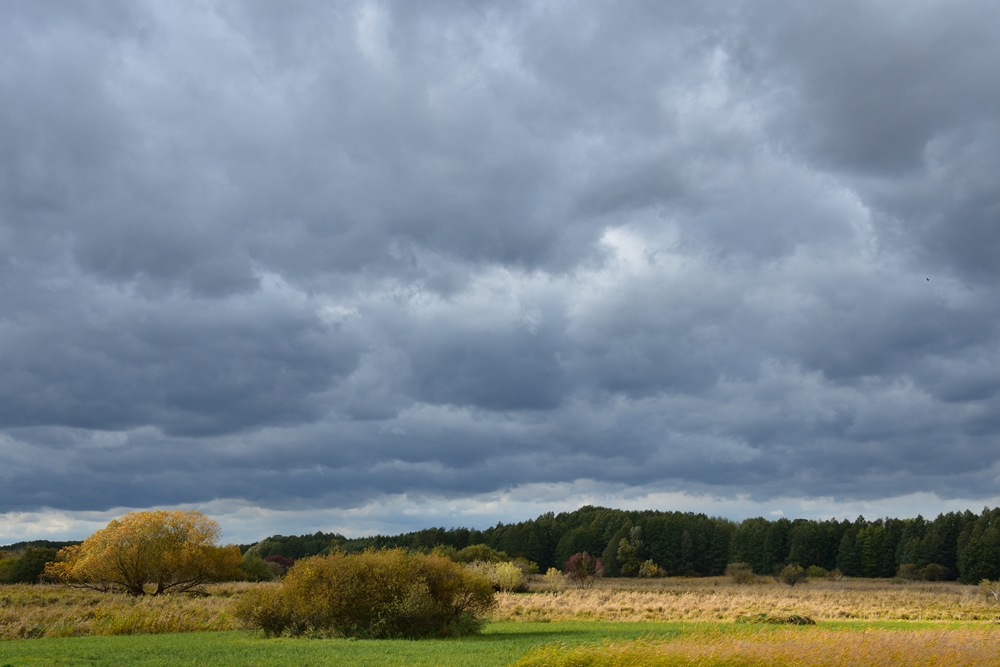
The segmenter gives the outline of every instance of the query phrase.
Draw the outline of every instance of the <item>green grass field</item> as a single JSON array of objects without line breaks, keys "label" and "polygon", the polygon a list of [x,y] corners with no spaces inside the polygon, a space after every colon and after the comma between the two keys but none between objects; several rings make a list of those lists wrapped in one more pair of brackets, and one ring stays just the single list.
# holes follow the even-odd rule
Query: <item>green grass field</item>
[{"label": "green grass field", "polygon": [[[737,624],[580,621],[543,623],[492,623],[481,635],[451,640],[418,640],[267,639],[242,631],[116,636],[98,636],[0,641],[0,667],[18,667],[30,665],[77,665],[100,666],[139,665],[209,665],[213,667],[243,666],[332,665],[347,667],[374,666],[430,666],[444,665],[486,667],[511,665],[532,648],[558,643],[568,646],[624,641],[642,638],[652,641],[747,631],[748,626]],[[875,629],[904,632],[930,628],[951,629],[979,624],[882,622],[878,623],[844,622],[825,624],[824,630],[856,630],[860,632]],[[786,628],[805,637],[816,632],[816,628]]]},{"label": "green grass field", "polygon": [[608,639],[624,640],[647,636],[666,638],[679,635],[691,624],[669,623],[631,623],[568,622],[564,623],[499,623],[490,625],[481,635],[453,640],[418,640],[263,639],[246,632],[212,632],[104,637],[43,638],[0,642],[0,666],[57,665],[115,666],[120,665],[209,665],[213,667],[243,666],[334,665],[347,667],[362,666],[420,666],[443,665],[488,667],[510,665],[532,647],[558,641],[569,645],[598,642]]}]

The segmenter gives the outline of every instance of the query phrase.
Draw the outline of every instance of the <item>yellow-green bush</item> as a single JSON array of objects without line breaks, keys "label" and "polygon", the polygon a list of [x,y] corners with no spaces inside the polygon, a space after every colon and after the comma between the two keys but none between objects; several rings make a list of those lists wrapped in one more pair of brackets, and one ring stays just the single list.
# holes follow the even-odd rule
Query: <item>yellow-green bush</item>
[{"label": "yellow-green bush", "polygon": [[509,592],[522,592],[527,590],[527,581],[521,569],[514,562],[503,562],[495,563],[478,561],[466,565],[466,569],[486,577],[496,591]]},{"label": "yellow-green bush", "polygon": [[494,590],[488,579],[477,573],[468,571],[443,556],[413,554],[397,549],[348,555],[340,553],[300,560],[288,572],[279,587],[248,592],[234,603],[233,614],[247,626],[263,630],[268,635],[317,633],[361,637],[404,637],[453,636],[473,633],[480,628],[483,615],[494,605]]}]

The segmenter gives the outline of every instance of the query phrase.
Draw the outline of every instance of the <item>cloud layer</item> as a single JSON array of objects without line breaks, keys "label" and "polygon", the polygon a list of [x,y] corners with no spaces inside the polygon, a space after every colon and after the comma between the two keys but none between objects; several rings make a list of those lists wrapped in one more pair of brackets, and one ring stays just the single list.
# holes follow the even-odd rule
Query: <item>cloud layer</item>
[{"label": "cloud layer", "polygon": [[596,6],[592,3],[206,3],[53,1],[0,8],[0,493],[0,512],[106,512],[113,508],[229,502],[266,511],[353,510],[408,496],[427,511],[466,499],[560,485],[746,501],[827,498],[843,507],[918,494],[975,500],[995,497],[1000,464],[1000,77],[996,8],[972,2],[798,4],[775,2]]}]

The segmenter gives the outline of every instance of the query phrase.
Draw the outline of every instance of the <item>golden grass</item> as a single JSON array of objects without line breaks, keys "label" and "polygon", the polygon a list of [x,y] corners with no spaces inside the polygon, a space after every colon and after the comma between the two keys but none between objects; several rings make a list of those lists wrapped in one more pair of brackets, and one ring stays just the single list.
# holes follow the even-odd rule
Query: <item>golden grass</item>
[{"label": "golden grass", "polygon": [[969,629],[901,631],[869,629],[865,631],[778,628],[774,629],[694,633],[669,642],[647,640],[572,647],[556,644],[529,651],[514,667],[792,667],[983,667],[1000,665],[1000,629],[993,627]]},{"label": "golden grass", "polygon": [[0,586],[0,639],[94,635],[145,634],[235,629],[238,625],[227,610],[232,597],[251,587],[262,584],[231,583],[207,586],[208,596],[197,597],[183,594],[136,598],[130,596],[45,585],[16,585]]},{"label": "golden grass", "polygon": [[876,580],[814,581],[792,587],[774,582],[740,586],[717,579],[665,579],[642,582],[634,580],[610,580],[588,590],[569,588],[525,594],[499,594],[494,619],[506,621],[569,620],[636,621],[697,621],[706,622],[735,621],[738,617],[762,614],[782,616],[801,615],[820,621],[843,620],[866,620],[980,621],[1000,619],[1000,606],[978,593],[977,588],[949,582],[900,584]]}]

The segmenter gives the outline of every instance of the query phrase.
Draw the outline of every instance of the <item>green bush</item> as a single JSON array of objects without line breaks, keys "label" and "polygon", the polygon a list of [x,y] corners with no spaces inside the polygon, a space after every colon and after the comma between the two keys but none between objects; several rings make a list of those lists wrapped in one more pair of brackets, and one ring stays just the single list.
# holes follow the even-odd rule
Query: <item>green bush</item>
[{"label": "green bush", "polygon": [[519,568],[525,577],[539,573],[539,568],[536,562],[531,561],[524,557],[518,557],[512,561],[515,566]]},{"label": "green bush", "polygon": [[817,565],[810,565],[806,570],[806,577],[810,579],[818,579],[827,578],[829,575],[829,571],[822,567]]},{"label": "green bush", "polygon": [[20,559],[15,557],[5,557],[0,558],[0,584],[14,583],[15,570],[17,569]]},{"label": "green bush", "polygon": [[948,568],[937,563],[930,563],[918,572],[920,578],[927,581],[945,581],[951,578],[951,574]]},{"label": "green bush", "polygon": [[240,567],[244,580],[254,582],[270,581],[274,578],[274,574],[268,563],[262,559],[251,553],[246,553],[243,558]]},{"label": "green bush", "polygon": [[781,582],[793,586],[798,583],[802,582],[806,580],[806,571],[800,566],[796,564],[789,564],[782,569],[775,577]]},{"label": "green bush", "polygon": [[26,551],[18,557],[3,551],[6,557],[0,559],[0,583],[23,583],[34,584],[38,582],[45,569],[46,564],[56,559],[57,549],[44,547],[28,547]]},{"label": "green bush", "polygon": [[484,544],[475,544],[466,547],[458,551],[451,558],[456,562],[466,564],[474,562],[492,562],[494,563],[507,562],[511,560],[507,554],[501,551],[496,550]]},{"label": "green bush", "polygon": [[313,634],[372,638],[446,636],[455,636],[474,633],[480,628],[483,616],[495,603],[495,594],[489,581],[482,575],[469,571],[441,556],[413,554],[397,549],[348,555],[341,553],[300,560],[288,572],[279,587],[265,587],[247,592],[233,604],[233,615],[250,628],[262,629],[268,636]]}]

